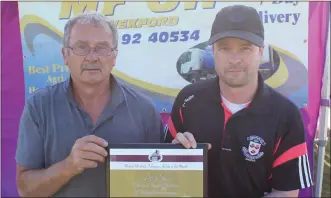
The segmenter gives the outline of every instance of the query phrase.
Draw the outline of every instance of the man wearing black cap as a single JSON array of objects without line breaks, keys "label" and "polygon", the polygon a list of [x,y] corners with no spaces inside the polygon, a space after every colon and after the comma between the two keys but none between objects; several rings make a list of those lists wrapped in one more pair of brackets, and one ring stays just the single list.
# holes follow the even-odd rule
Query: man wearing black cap
[{"label": "man wearing black cap", "polygon": [[211,32],[209,43],[213,48],[215,67],[218,77],[190,85],[181,90],[174,103],[165,138],[165,142],[179,143],[188,148],[195,148],[197,143],[209,143],[208,160],[208,197],[293,197],[298,196],[298,190],[312,186],[312,182],[306,144],[304,127],[299,110],[292,102],[265,84],[258,70],[263,55],[264,41],[264,28],[257,11],[253,8],[240,5],[224,7],[216,16]]}]

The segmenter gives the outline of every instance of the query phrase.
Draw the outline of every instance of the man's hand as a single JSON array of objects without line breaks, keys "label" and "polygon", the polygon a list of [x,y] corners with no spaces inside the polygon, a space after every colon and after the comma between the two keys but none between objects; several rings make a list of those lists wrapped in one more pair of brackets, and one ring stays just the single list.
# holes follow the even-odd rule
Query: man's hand
[{"label": "man's hand", "polygon": [[285,191],[280,191],[273,189],[272,192],[264,196],[264,198],[271,197],[297,197],[299,196],[299,190]]},{"label": "man's hand", "polygon": [[89,135],[81,138],[77,140],[72,148],[71,152],[67,159],[66,160],[68,167],[69,171],[70,169],[74,175],[77,174],[81,173],[83,171],[88,168],[93,168],[97,167],[99,162],[102,163],[105,161],[105,157],[107,156],[107,152],[104,147],[105,147],[109,144],[103,139],[93,135]]},{"label": "man's hand", "polygon": [[[178,132],[175,139],[171,142],[174,144],[181,144],[186,148],[196,148],[197,146],[197,145],[196,141],[194,137],[191,133],[187,132],[181,133]],[[208,144],[208,150],[211,149],[211,144]]]},{"label": "man's hand", "polygon": [[72,148],[70,155],[64,160],[52,165],[46,169],[32,169],[28,167],[24,167],[18,164],[17,167],[17,176],[18,190],[21,197],[49,197],[53,195],[74,176],[80,173],[87,168],[93,168],[97,167],[98,162],[104,162],[107,155],[107,152],[104,147],[105,147],[109,144],[101,138],[92,135],[81,138],[77,140]]}]

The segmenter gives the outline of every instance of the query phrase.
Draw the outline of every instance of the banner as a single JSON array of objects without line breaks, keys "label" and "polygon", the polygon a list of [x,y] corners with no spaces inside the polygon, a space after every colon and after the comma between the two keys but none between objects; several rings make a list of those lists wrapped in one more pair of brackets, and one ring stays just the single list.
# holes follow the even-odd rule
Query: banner
[{"label": "banner", "polygon": [[[22,41],[22,46],[24,58],[25,94],[26,98],[37,89],[43,87],[54,84],[67,79],[69,72],[68,68],[64,65],[61,50],[64,25],[69,18],[85,11],[96,11],[108,16],[118,29],[119,33],[119,52],[116,65],[113,72],[121,81],[151,97],[160,112],[170,113],[175,96],[184,86],[202,80],[215,77],[214,62],[211,46],[207,45],[212,24],[216,14],[221,8],[230,5],[237,4],[237,2],[120,2],[52,2],[44,3],[20,2],[19,6]],[[258,10],[260,17],[264,23],[266,43],[263,62],[260,68],[266,83],[290,98],[300,108],[307,104],[308,96],[308,33],[309,2],[280,3],[270,2],[249,2],[243,4],[254,7]]]},{"label": "banner", "polygon": [[19,21],[17,2],[5,2],[1,2],[1,197],[18,197],[16,186],[16,169],[15,154],[17,142],[19,121],[24,105],[25,100],[24,95],[24,80],[21,38],[20,40]]},{"label": "banner", "polygon": [[[240,3],[235,2],[135,2],[116,1],[110,2],[1,2],[2,24],[6,27],[2,36],[2,104],[2,192],[2,196],[17,196],[15,180],[15,161],[14,157],[16,146],[19,119],[25,100],[37,89],[60,82],[68,78],[69,72],[63,61],[61,51],[64,25],[69,18],[85,11],[96,11],[108,16],[118,28],[119,34],[119,53],[113,73],[120,81],[134,88],[151,97],[165,122],[170,112],[175,97],[182,88],[191,83],[215,77],[213,57],[211,47],[207,45],[213,20],[217,12],[223,7]],[[322,37],[327,30],[328,10],[328,4],[324,3],[289,1],[271,1],[269,2],[241,2],[240,4],[248,5],[256,8],[264,24],[266,43],[263,61],[259,69],[264,78],[266,83],[289,98],[301,109],[307,131],[307,140],[312,169],[313,165],[312,148],[320,99],[321,82],[325,52],[324,47],[326,39]],[[311,196],[311,188],[301,191],[301,196]]]}]

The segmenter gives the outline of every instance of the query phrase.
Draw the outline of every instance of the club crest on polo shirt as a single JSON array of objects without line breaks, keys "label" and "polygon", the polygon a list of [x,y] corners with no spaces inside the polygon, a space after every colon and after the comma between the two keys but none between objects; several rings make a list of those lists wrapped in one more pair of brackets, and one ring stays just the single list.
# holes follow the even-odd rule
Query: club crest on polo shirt
[{"label": "club crest on polo shirt", "polygon": [[266,145],[265,141],[260,137],[258,136],[253,135],[248,137],[247,138],[248,146],[246,147],[242,147],[242,151],[244,155],[246,158],[246,160],[254,162],[258,159],[262,157],[264,154],[264,153],[260,151],[262,147]]}]

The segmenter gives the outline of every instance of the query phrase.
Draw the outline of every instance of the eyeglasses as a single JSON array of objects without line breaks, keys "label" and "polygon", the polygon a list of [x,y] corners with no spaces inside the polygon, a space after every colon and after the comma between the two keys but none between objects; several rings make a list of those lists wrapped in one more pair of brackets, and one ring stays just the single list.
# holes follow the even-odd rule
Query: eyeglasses
[{"label": "eyeglasses", "polygon": [[96,55],[101,56],[108,56],[112,55],[116,48],[111,48],[107,46],[101,46],[91,47],[87,45],[76,45],[72,47],[66,47],[72,50],[74,54],[75,54],[79,56],[85,56],[89,54],[92,49]]}]

